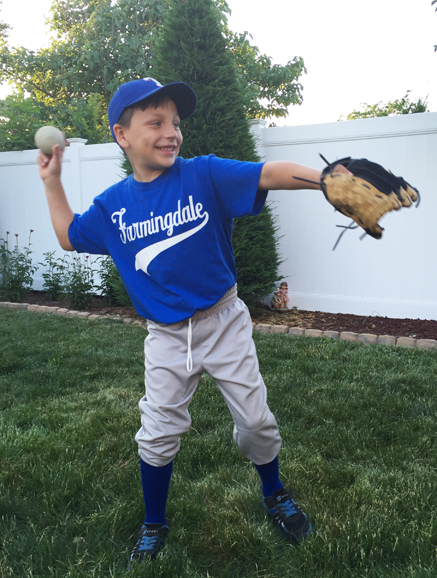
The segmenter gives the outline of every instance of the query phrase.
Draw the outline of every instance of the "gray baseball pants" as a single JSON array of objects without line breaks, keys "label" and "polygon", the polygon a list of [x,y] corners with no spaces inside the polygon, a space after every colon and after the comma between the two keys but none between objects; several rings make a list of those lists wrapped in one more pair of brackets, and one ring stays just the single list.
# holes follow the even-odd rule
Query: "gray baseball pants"
[{"label": "gray baseball pants", "polygon": [[213,378],[223,395],[234,422],[233,439],[243,455],[257,465],[269,463],[277,456],[281,445],[281,439],[275,419],[268,406],[266,388],[259,371],[259,366],[252,334],[252,322],[246,306],[237,296],[235,286],[212,308],[203,312],[198,312],[189,320],[169,325],[148,321],[148,335],[145,341],[145,378],[146,394],[140,401],[141,427],[136,436],[141,459],[152,466],[160,467],[166,465],[174,458],[180,447],[180,436],[190,428],[191,422],[188,408],[203,371]]}]

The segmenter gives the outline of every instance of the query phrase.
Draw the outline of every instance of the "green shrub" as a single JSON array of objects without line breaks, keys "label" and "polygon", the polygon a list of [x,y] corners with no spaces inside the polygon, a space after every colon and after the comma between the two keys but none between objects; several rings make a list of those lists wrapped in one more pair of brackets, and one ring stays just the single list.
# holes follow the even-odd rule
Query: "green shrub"
[{"label": "green shrub", "polygon": [[97,287],[94,283],[94,271],[87,255],[83,261],[77,253],[73,254],[69,254],[69,258],[65,257],[63,261],[64,265],[63,278],[62,294],[66,299],[69,307],[79,310],[85,310],[90,304]]},{"label": "green shrub", "polygon": [[101,280],[101,284],[99,287],[102,295],[110,305],[117,305],[132,306],[131,300],[122,281],[118,271],[111,257],[107,256],[100,259],[100,268],[99,273]]},{"label": "green shrub", "polygon": [[55,258],[55,251],[44,253],[45,261],[44,263],[40,263],[40,265],[47,265],[47,270],[42,274],[43,280],[44,278],[43,288],[46,292],[48,296],[52,301],[57,299],[63,295],[65,290],[64,285],[65,285],[66,267],[65,257],[63,258]]},{"label": "green shrub", "polygon": [[0,287],[0,297],[9,301],[16,302],[22,302],[25,296],[33,285],[33,275],[39,266],[32,264],[30,236],[34,230],[30,230],[28,246],[20,250],[18,242],[18,234],[15,235],[16,239],[15,247],[11,250],[9,247],[9,232],[6,233],[6,239],[1,239],[2,243],[0,246],[0,274],[1,278]]},{"label": "green shrub", "polygon": [[88,256],[84,258],[80,257],[76,252],[72,253],[65,253],[63,257],[55,258],[55,251],[44,253],[45,261],[39,265],[46,266],[46,269],[42,276],[44,280],[43,288],[51,300],[62,298],[66,300],[69,307],[78,310],[84,310],[89,306],[94,295],[99,288],[94,282],[95,272]]},{"label": "green shrub", "polygon": [[264,297],[273,292],[278,280],[278,269],[280,262],[278,252],[277,227],[270,208],[266,205],[257,217],[245,217],[234,220],[233,245],[237,270],[238,292],[239,296],[249,308],[253,307]]}]

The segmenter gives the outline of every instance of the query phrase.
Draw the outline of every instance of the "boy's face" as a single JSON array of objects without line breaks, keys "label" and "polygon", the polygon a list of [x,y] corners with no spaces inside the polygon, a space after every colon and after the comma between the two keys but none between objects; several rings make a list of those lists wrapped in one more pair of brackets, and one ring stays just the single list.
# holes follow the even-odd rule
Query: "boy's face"
[{"label": "boy's face", "polygon": [[173,101],[169,100],[156,108],[150,107],[144,110],[135,109],[128,128],[118,124],[114,125],[114,130],[118,143],[125,151],[133,167],[135,180],[149,182],[153,180],[173,165],[178,155],[183,139],[180,129],[180,118],[176,106]]}]

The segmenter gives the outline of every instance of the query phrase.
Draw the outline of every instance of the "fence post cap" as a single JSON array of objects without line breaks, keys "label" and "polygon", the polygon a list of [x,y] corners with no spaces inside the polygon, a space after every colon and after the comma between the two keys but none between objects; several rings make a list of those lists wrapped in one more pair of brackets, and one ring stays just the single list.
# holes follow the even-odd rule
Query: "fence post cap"
[{"label": "fence post cap", "polygon": [[88,141],[88,139],[74,138],[71,138],[67,139],[67,141],[70,145],[71,146],[81,146],[85,145]]}]

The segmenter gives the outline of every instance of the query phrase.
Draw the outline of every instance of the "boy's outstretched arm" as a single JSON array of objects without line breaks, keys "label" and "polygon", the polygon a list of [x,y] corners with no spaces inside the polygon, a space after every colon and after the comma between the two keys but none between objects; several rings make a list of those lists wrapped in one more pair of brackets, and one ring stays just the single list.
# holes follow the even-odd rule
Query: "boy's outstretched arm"
[{"label": "boy's outstretched arm", "polygon": [[[271,161],[265,163],[262,169],[258,188],[265,190],[279,190],[283,189],[287,190],[310,189],[321,190],[320,184],[321,171],[313,168],[287,161]],[[337,165],[334,169],[338,172],[343,172],[347,174],[352,174],[346,168],[341,165]],[[297,177],[313,182],[305,182],[293,177]]]},{"label": "boy's outstretched arm", "polygon": [[74,218],[74,214],[67,200],[61,180],[61,170],[62,154],[59,150],[59,145],[54,145],[51,157],[41,152],[37,159],[39,166],[39,173],[44,183],[45,190],[52,222],[58,240],[62,248],[67,251],[73,251],[74,249],[69,241],[68,232],[69,227]]}]

